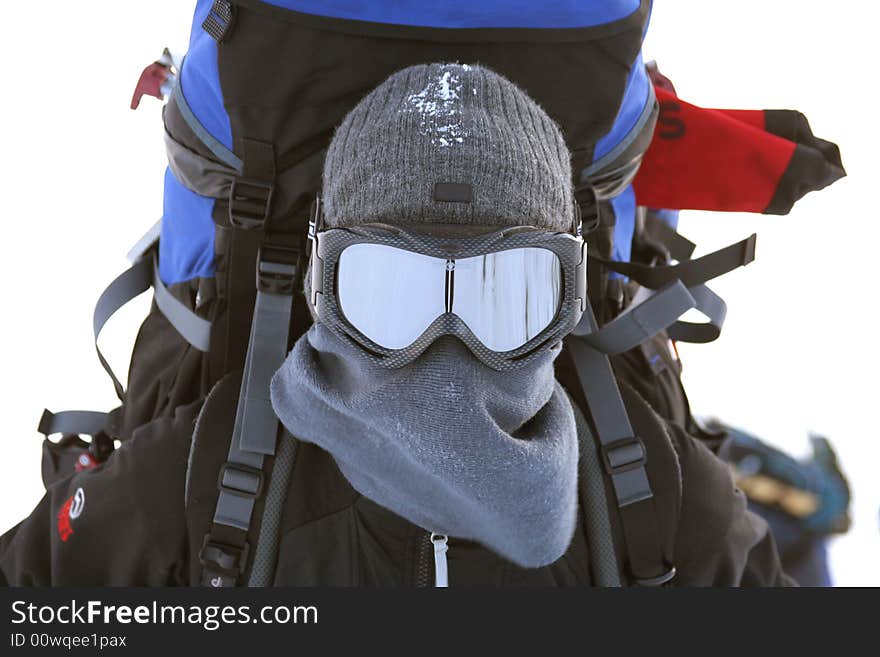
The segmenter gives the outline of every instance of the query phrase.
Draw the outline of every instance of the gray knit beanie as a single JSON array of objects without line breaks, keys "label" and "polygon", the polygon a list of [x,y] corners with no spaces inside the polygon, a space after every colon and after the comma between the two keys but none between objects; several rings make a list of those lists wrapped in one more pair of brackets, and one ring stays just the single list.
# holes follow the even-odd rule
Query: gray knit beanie
[{"label": "gray knit beanie", "polygon": [[495,226],[529,225],[556,231],[571,231],[574,219],[570,155],[559,128],[533,100],[507,79],[483,67],[454,64],[433,64],[408,67],[392,75],[362,100],[346,117],[330,143],[323,175],[323,200],[327,227],[342,227],[368,223],[438,223]]}]

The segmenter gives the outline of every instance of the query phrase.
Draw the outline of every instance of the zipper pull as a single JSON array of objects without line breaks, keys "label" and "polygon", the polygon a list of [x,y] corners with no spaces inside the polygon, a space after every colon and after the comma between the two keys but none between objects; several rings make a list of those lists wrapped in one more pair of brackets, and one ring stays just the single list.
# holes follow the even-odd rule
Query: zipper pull
[{"label": "zipper pull", "polygon": [[448,572],[446,554],[448,550],[448,539],[446,535],[438,534],[432,532],[430,538],[434,548],[435,576],[435,587],[439,587],[444,588],[448,587]]}]

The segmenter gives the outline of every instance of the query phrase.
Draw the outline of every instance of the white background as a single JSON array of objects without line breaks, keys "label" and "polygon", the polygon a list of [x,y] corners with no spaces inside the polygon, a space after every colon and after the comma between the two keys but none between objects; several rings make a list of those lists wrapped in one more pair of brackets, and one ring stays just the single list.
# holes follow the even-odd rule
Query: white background
[{"label": "white background", "polygon": [[[823,192],[806,197],[788,217],[685,213],[680,228],[706,252],[758,231],[758,260],[712,285],[730,304],[723,339],[711,345],[682,347],[686,381],[695,413],[715,414],[799,455],[806,451],[808,430],[824,431],[834,441],[854,489],[854,528],[832,546],[832,567],[839,585],[880,585],[878,385],[880,366],[874,333],[878,318],[874,289],[880,243],[877,207],[871,195],[880,185],[876,178],[877,132],[874,48],[877,11],[872,3],[844,0],[835,3],[794,0],[717,2],[680,0],[656,3],[645,57],[657,59],[684,99],[705,107],[796,108],[808,115],[815,133],[840,144],[849,177]],[[99,291],[125,267],[125,251],[160,216],[164,159],[159,101],[146,97],[137,113],[127,108],[139,72],[168,46],[182,54],[187,46],[193,3],[179,0],[56,2],[12,3],[0,19],[0,300],[1,419],[0,532],[24,517],[40,498],[40,438],[34,429],[42,409],[111,409],[116,397],[91,348],[91,312]],[[136,330],[149,304],[146,294],[109,323],[101,344],[122,376]]]}]

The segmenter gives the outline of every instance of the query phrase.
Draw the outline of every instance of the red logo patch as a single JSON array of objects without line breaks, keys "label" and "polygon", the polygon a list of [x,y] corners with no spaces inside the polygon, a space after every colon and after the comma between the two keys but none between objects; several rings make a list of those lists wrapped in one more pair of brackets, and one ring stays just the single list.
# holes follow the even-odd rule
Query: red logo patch
[{"label": "red logo patch", "polygon": [[98,463],[96,459],[89,452],[85,452],[78,457],[75,467],[76,472],[80,472],[84,470],[89,470],[97,467]]},{"label": "red logo patch", "polygon": [[73,496],[71,496],[64,504],[58,513],[57,520],[58,531],[62,542],[66,542],[73,533],[70,518],[70,509],[73,503]]}]

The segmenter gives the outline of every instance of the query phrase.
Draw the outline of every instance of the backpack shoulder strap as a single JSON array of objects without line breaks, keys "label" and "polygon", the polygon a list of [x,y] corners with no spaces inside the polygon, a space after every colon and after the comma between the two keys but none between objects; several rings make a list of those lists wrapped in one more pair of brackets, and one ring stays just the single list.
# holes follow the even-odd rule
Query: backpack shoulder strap
[{"label": "backpack shoulder strap", "polygon": [[[259,550],[252,552],[252,546],[259,544],[259,530],[266,520],[261,516],[267,505],[266,482],[272,480],[273,467],[280,460],[286,466],[278,470],[288,476],[294,456],[291,439],[278,441],[280,424],[271,406],[268,389],[272,375],[282,363],[287,353],[293,302],[292,294],[299,264],[298,254],[287,253],[285,249],[269,248],[265,242],[258,256],[258,288],[246,358],[237,396],[234,383],[228,377],[219,383],[203,409],[197,428],[190,465],[190,483],[197,472],[203,484],[215,483],[216,493],[208,496],[215,502],[209,518],[202,516],[196,525],[207,528],[198,546],[191,545],[198,560],[192,563],[194,573],[200,573],[195,583],[216,587],[229,587],[242,583],[246,572],[259,563],[259,580],[270,579],[272,557]],[[270,486],[273,524],[277,520],[287,487],[286,481]],[[206,465],[198,461],[200,434],[210,436],[210,463]],[[227,455],[217,454],[216,444],[224,445]],[[219,436],[232,436],[228,442],[219,440]],[[279,443],[285,448],[278,452]]]},{"label": "backpack shoulder strap", "polygon": [[610,507],[606,492],[602,466],[592,432],[583,414],[575,401],[571,399],[579,441],[579,449],[578,494],[588,548],[590,572],[596,585],[603,587],[621,587],[622,580],[610,515]]},{"label": "backpack shoulder strap", "polygon": [[[578,336],[570,336],[567,341],[592,419],[601,459],[606,474],[611,481],[623,535],[626,571],[635,583],[642,586],[660,586],[674,579],[675,569],[669,549],[669,541],[663,541],[654,494],[646,469],[646,446],[642,436],[635,433],[607,356]],[[595,319],[588,303],[583,320],[596,331]]]},{"label": "backpack shoulder strap", "polygon": [[[221,438],[232,436],[239,400],[241,371],[227,375],[216,384],[207,397],[195,423],[185,479],[185,498],[190,559],[190,585],[227,586],[244,582],[243,575],[248,574],[247,585],[258,586],[270,585],[274,574],[280,531],[281,512],[286,498],[298,444],[285,430],[265,470],[270,475],[265,495],[256,497],[249,524],[244,533],[244,545],[255,545],[255,550],[246,549],[239,553],[234,550],[234,545],[220,544],[217,550],[206,549],[208,535],[219,535],[214,525],[218,501],[224,489],[221,478],[230,450],[230,442]],[[203,564],[206,555],[220,558],[241,556],[232,583],[225,583],[213,564]],[[218,582],[211,584],[210,580],[219,578]]]},{"label": "backpack shoulder strap", "polygon": [[185,483],[185,504],[188,532],[190,585],[199,586],[202,567],[199,560],[204,538],[209,531],[218,495],[218,474],[227,454],[237,404],[241,371],[228,373],[215,384],[206,398],[195,423],[187,465]]}]

